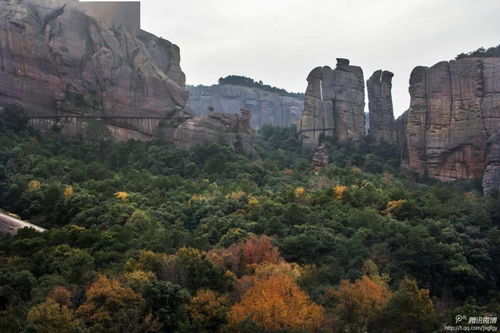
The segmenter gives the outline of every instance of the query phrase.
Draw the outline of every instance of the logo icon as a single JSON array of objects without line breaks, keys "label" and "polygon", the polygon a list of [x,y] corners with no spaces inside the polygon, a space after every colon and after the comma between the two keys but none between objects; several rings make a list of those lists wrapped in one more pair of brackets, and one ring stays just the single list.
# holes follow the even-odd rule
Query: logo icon
[{"label": "logo icon", "polygon": [[456,324],[460,323],[466,319],[466,316],[462,315],[457,315],[455,318]]}]

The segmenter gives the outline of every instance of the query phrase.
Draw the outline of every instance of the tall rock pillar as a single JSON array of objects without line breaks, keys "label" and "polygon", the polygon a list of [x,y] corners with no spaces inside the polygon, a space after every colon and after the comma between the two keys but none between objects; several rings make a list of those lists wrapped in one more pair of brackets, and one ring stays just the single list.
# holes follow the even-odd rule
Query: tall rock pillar
[{"label": "tall rock pillar", "polygon": [[312,150],[319,144],[321,137],[333,137],[338,143],[357,142],[364,136],[364,96],[364,81],[362,68],[349,65],[349,59],[337,59],[337,66],[334,71],[328,66],[314,68],[307,78],[308,83],[304,103],[304,111],[298,126],[298,132],[304,148]]},{"label": "tall rock pillar", "polygon": [[370,122],[369,133],[370,137],[378,143],[384,142],[392,145],[396,143],[396,132],[391,90],[392,88],[392,83],[393,73],[379,70],[374,72],[370,79],[367,82],[367,86],[369,102],[369,124]]}]

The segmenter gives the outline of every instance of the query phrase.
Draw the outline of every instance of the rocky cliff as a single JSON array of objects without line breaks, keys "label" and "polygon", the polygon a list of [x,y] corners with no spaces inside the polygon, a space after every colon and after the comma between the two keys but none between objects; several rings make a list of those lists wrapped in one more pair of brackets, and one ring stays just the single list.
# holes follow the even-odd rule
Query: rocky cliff
[{"label": "rocky cliff", "polygon": [[411,102],[406,130],[407,144],[407,165],[421,174],[427,174],[431,177],[446,181],[460,179],[482,178],[486,166],[487,144],[490,137],[500,129],[500,58],[496,57],[484,58],[465,58],[448,62],[441,62],[432,67],[418,67],[413,70],[410,80],[410,88]]},{"label": "rocky cliff", "polygon": [[236,149],[241,149],[248,153],[254,153],[253,146],[253,132],[250,127],[252,112],[247,109],[240,109],[240,115],[236,114],[224,113],[216,112],[211,109],[206,116],[199,116],[186,121],[177,127],[173,135],[174,141],[180,146],[184,148],[189,148],[195,145],[209,142],[213,142],[230,146]]},{"label": "rocky cliff", "polygon": [[364,81],[362,68],[349,65],[349,60],[343,59],[337,59],[337,66],[334,70],[327,66],[315,68],[309,75],[307,79],[308,83],[304,103],[304,111],[298,126],[298,130],[303,146],[307,149],[314,149],[320,141],[320,136],[333,137],[338,143],[357,142],[364,136],[365,129],[364,110]]},{"label": "rocky cliff", "polygon": [[205,115],[210,107],[214,108],[217,112],[236,113],[243,107],[249,109],[252,113],[251,127],[257,130],[267,124],[282,127],[286,127],[297,124],[303,109],[303,99],[264,90],[259,88],[228,84],[221,84],[209,86],[187,86],[190,93],[188,104],[192,109],[196,110],[198,114]]},{"label": "rocky cliff", "polygon": [[399,149],[401,151],[401,155],[402,167],[406,167],[408,153],[407,150],[407,141],[406,130],[408,123],[408,115],[409,111],[407,110],[395,120],[396,141],[396,145]]},{"label": "rocky cliff", "polygon": [[43,128],[54,128],[75,134],[88,130],[91,126],[90,122],[97,122],[118,138],[147,138],[153,136],[160,122],[168,122],[173,118],[191,116],[184,112],[188,95],[185,89],[185,77],[180,67],[179,47],[169,42],[143,31],[136,32],[111,25],[90,15],[80,2],[69,0],[0,0],[0,106],[10,103],[22,104],[36,126]]},{"label": "rocky cliff", "polygon": [[490,194],[496,191],[500,191],[500,131],[499,131],[491,137],[488,142],[486,150],[487,152],[486,163],[486,167],[484,176],[483,181],[483,190],[486,195]]},{"label": "rocky cliff", "polygon": [[396,132],[392,98],[392,79],[394,74],[388,71],[377,70],[373,74],[367,82],[367,86],[369,102],[369,128],[368,132],[372,140],[374,140],[379,143],[384,142],[392,145],[396,143]]}]

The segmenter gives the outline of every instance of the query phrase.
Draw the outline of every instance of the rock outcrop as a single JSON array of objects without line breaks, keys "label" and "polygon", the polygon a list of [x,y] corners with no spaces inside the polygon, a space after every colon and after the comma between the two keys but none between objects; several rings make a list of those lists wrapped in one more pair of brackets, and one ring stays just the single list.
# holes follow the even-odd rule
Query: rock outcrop
[{"label": "rock outcrop", "polygon": [[236,149],[241,149],[248,153],[253,153],[253,133],[250,127],[251,119],[251,111],[244,109],[240,109],[240,115],[235,114],[215,112],[212,108],[207,116],[198,116],[192,119],[186,121],[177,127],[173,135],[174,140],[180,147],[189,148],[195,145],[209,142],[213,142],[230,146]]},{"label": "rock outcrop", "polygon": [[485,195],[491,194],[496,191],[500,192],[500,131],[499,131],[489,139],[486,150],[487,152],[486,163],[486,167],[483,180],[483,190]]},{"label": "rock outcrop", "polygon": [[296,125],[301,116],[303,108],[303,98],[289,96],[253,87],[248,87],[240,85],[222,84],[209,86],[188,86],[188,91],[191,93],[187,104],[199,114],[203,115],[207,114],[207,110],[212,106],[217,112],[233,113],[237,113],[240,108],[248,108],[252,113],[251,127],[256,130],[267,124],[282,127],[287,127],[292,125]]},{"label": "rock outcrop", "polygon": [[337,59],[337,66],[334,71],[328,66],[315,68],[307,77],[308,85],[304,102],[304,110],[298,128],[298,132],[304,148],[312,150],[319,144],[321,136],[332,137],[339,143],[358,142],[364,135],[365,130],[364,109],[365,104],[364,97],[364,81],[362,69],[356,66],[350,66],[348,59]]},{"label": "rock outcrop", "polygon": [[21,220],[18,218],[3,212],[0,209],[0,238],[8,234],[15,235],[21,229],[30,228],[38,232],[45,232],[46,230],[42,228],[37,226]]},{"label": "rock outcrop", "polygon": [[378,143],[382,143],[383,142],[392,145],[396,144],[396,132],[392,98],[392,79],[394,74],[388,71],[377,70],[373,74],[367,82],[367,87],[369,103],[369,128],[368,132],[370,137]]},{"label": "rock outcrop", "polygon": [[315,172],[319,172],[324,169],[328,166],[329,160],[328,154],[324,145],[325,144],[320,144],[315,150],[312,161],[313,163],[313,167]]},{"label": "rock outcrop", "polygon": [[407,150],[407,139],[406,130],[408,123],[408,119],[409,109],[400,116],[395,120],[396,144],[401,153],[402,167],[406,167],[408,153]]},{"label": "rock outcrop", "polygon": [[88,128],[89,119],[98,122],[118,138],[147,138],[153,136],[160,122],[168,122],[173,118],[190,116],[185,110],[188,93],[185,88],[185,77],[180,67],[179,48],[168,41],[143,31],[138,32],[119,27],[92,16],[82,3],[73,0],[35,0],[13,1],[0,0],[0,105],[17,103],[23,106],[34,124],[42,128],[57,127],[73,135]]},{"label": "rock outcrop", "polygon": [[410,81],[411,104],[408,116],[407,133],[407,146],[408,152],[407,163],[410,168],[422,174],[445,181],[460,179],[482,178],[485,168],[487,140],[500,129],[500,57],[489,58],[465,58],[448,62],[441,62],[430,68],[418,67],[413,70]]}]

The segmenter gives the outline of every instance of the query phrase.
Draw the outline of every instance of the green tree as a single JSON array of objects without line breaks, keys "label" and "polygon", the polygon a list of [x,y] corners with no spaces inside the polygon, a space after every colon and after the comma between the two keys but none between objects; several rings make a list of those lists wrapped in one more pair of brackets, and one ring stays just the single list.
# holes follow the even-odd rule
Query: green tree
[{"label": "green tree", "polygon": [[82,332],[81,322],[75,318],[73,311],[65,305],[61,305],[51,299],[47,299],[46,301],[31,308],[27,315],[28,322],[38,333],[55,333],[53,332],[67,333]]}]

